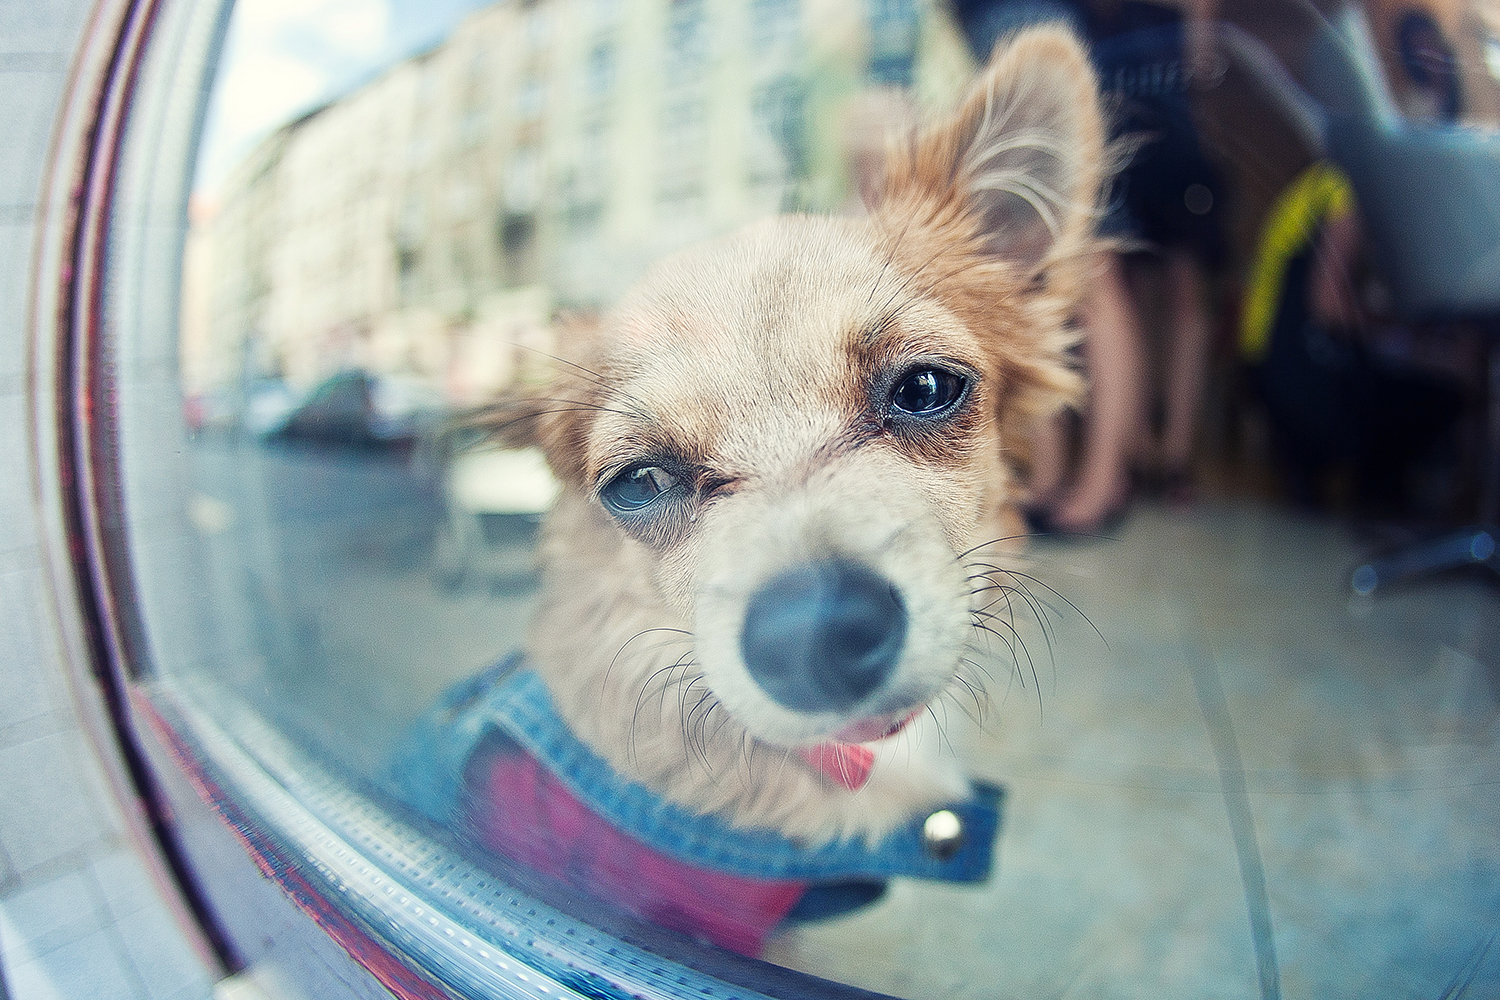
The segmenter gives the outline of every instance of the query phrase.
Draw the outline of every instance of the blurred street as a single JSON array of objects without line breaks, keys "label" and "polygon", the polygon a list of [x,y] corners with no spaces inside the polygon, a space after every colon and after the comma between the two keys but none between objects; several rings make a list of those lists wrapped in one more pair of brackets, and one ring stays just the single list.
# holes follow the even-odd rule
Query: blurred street
[{"label": "blurred street", "polygon": [[275,717],[315,741],[341,763],[366,776],[377,772],[399,730],[450,683],[481,669],[518,645],[531,607],[533,579],[529,573],[486,575],[485,565],[529,566],[531,532],[521,525],[491,536],[488,557],[462,580],[445,579],[433,569],[431,553],[444,512],[437,467],[401,449],[332,448],[212,438],[197,440],[191,455],[196,491],[190,516],[205,537],[210,574],[219,590],[211,611],[219,617],[230,676],[218,675]]}]

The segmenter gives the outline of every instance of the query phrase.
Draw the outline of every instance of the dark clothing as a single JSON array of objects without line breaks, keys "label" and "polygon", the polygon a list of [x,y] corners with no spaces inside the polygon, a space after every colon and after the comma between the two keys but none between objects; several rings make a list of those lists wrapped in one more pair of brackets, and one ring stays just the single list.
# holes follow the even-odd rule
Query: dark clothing
[{"label": "dark clothing", "polygon": [[1225,216],[1224,187],[1215,168],[1202,153],[1192,118],[1184,59],[1184,22],[1178,12],[1157,4],[1128,0],[1107,17],[1092,13],[1087,4],[1062,0],[954,0],[954,9],[973,54],[983,62],[1003,36],[1027,26],[1062,21],[1087,42],[1103,90],[1114,112],[1111,134],[1140,144],[1115,180],[1102,233],[1150,249],[1187,249],[1210,268],[1221,265],[1226,254],[1222,220]]},{"label": "dark clothing", "polygon": [[1456,386],[1421,371],[1386,360],[1353,333],[1329,330],[1313,319],[1309,307],[1312,248],[1289,260],[1267,352],[1250,373],[1269,417],[1272,440],[1292,501],[1311,506],[1321,503],[1320,475],[1333,467],[1348,466],[1355,473],[1359,501],[1379,509],[1394,509],[1403,505],[1406,473],[1451,427],[1463,404]]}]

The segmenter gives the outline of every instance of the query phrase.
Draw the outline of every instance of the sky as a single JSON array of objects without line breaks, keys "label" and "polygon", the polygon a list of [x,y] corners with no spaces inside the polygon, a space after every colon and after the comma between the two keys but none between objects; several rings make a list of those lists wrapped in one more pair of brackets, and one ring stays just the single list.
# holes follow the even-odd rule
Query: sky
[{"label": "sky", "polygon": [[195,195],[212,200],[230,170],[266,135],[280,125],[350,89],[382,67],[429,47],[447,35],[465,14],[493,0],[238,0],[234,9],[211,101],[196,175]]}]

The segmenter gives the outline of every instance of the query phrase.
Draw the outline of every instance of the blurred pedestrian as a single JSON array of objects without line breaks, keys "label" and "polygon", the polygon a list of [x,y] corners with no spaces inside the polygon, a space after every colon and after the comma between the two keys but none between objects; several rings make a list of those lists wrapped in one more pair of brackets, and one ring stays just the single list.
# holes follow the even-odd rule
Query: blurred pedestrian
[{"label": "blurred pedestrian", "polygon": [[[1077,456],[1073,455],[1065,416],[1041,431],[1035,443],[1028,509],[1038,530],[1092,533],[1122,515],[1132,494],[1132,472],[1145,468],[1179,501],[1191,495],[1191,467],[1208,364],[1212,329],[1206,270],[1222,265],[1224,196],[1218,173],[1200,149],[1188,94],[1195,81],[1215,80],[1221,71],[1214,51],[1211,0],[1186,0],[1180,8],[1137,0],[1019,2],[1015,0],[955,0],[955,10],[976,58],[984,58],[1001,35],[1038,20],[1063,20],[1089,41],[1103,91],[1116,102],[1115,134],[1131,152],[1117,179],[1101,232],[1114,246],[1102,255],[1079,318],[1084,336],[1081,351],[1090,386]],[[1126,276],[1125,255],[1147,253],[1163,271],[1165,336],[1161,379],[1147,377],[1141,312]]]}]

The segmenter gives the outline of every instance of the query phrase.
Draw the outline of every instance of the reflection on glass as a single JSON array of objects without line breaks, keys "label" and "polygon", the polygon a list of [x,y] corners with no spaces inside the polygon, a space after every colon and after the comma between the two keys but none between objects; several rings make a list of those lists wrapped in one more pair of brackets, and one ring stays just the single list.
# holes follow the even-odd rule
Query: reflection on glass
[{"label": "reflection on glass", "polygon": [[[461,755],[454,768],[404,777],[405,807],[447,821],[457,795],[477,801],[454,834],[673,926],[754,954],[767,933],[766,958],[906,996],[1365,994],[1484,995],[1500,984],[1500,853],[1494,837],[1500,615],[1491,578],[1461,573],[1350,598],[1347,573],[1390,542],[1473,519],[1492,471],[1481,410],[1493,315],[1406,316],[1384,265],[1406,244],[1379,236],[1381,208],[1338,148],[1310,148],[1264,59],[1316,96],[1315,40],[1328,22],[1315,7],[1183,4],[935,4],[887,0],[507,0],[466,12],[440,40],[413,52],[370,37],[328,62],[333,91],[240,149],[227,170],[207,156],[185,257],[181,357],[194,491],[189,511],[212,569],[216,655],[201,666],[348,774],[389,789],[389,763],[416,739]],[[850,213],[887,125],[952,103],[975,68],[965,34],[1034,6],[1061,9],[1092,38],[1118,119],[1156,123],[1114,204],[1172,206],[1188,223],[1212,213],[1222,244],[1190,291],[1202,318],[1199,356],[1183,361],[1175,250],[1122,231],[1117,276],[1134,323],[1140,400],[1119,441],[1120,496],[1080,539],[1041,538],[1003,564],[1019,584],[1003,626],[973,650],[983,690],[956,690],[932,716],[967,775],[1006,789],[992,873],[978,885],[842,879],[830,895],[713,870],[691,888],[641,889],[640,874],[660,861],[497,731],[454,743],[454,728],[524,644],[538,596],[538,531],[560,488],[545,459],[497,426],[496,400],[545,396],[574,324],[592,323],[662,255],[776,212]],[[1400,128],[1464,129],[1488,142],[1500,113],[1495,12],[1481,5],[1370,3],[1358,8]],[[1037,511],[1087,482],[1090,436],[1105,418],[1096,403],[1064,423],[1057,496],[1030,482]],[[1177,177],[1162,130],[1183,125],[1211,163],[1213,184]],[[928,851],[958,850],[971,817],[938,810],[916,827]],[[614,497],[622,505],[674,489],[679,471],[643,465]],[[564,811],[580,847],[564,861],[535,831]],[[235,37],[275,36],[254,0],[240,2]],[[1083,368],[1106,356],[1085,298]],[[1186,407],[1187,444],[1164,460],[1173,406]],[[1169,39],[1171,59],[1143,62],[1134,47]],[[709,845],[739,834],[713,820],[694,827]],[[525,689],[509,711],[546,710],[545,694]],[[936,376],[906,391],[915,406],[946,384]],[[419,22],[399,4],[370,24]],[[847,778],[856,757],[815,764]],[[1166,94],[1183,114],[1153,118]]]},{"label": "reflection on glass", "polygon": [[[216,572],[225,659],[209,669],[354,773],[378,781],[398,735],[437,694],[519,646],[534,597],[536,529],[558,486],[537,452],[504,448],[463,418],[505,393],[537,391],[555,351],[554,320],[603,307],[664,252],[784,207],[837,208],[846,198],[838,109],[867,79],[868,46],[861,31],[809,37],[807,25],[829,20],[858,27],[867,15],[857,4],[715,4],[677,0],[661,6],[637,2],[498,4],[468,13],[440,43],[382,67],[259,138],[226,170],[211,169],[224,156],[211,147],[194,204],[184,291],[183,380],[194,437],[195,515]],[[895,59],[932,65],[930,88],[947,98],[963,81],[958,37],[935,16],[924,51],[911,31]],[[277,27],[272,13],[241,5],[231,39],[280,38],[312,32],[318,12]],[[233,137],[233,107],[220,101],[219,130]],[[243,53],[224,79],[242,80]],[[394,49],[371,42],[365,57]]]}]

